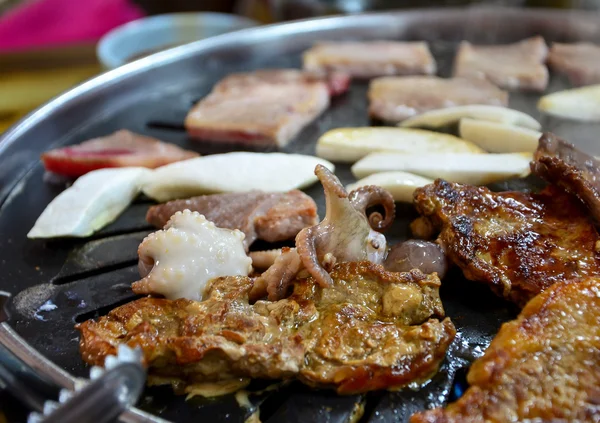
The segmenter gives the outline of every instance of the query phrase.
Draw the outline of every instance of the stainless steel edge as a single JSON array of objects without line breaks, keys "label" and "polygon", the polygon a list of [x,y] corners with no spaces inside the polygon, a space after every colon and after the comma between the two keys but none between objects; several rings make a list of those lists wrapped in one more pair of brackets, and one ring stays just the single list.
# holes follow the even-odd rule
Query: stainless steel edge
[{"label": "stainless steel edge", "polygon": [[55,365],[40,354],[34,349],[24,340],[5,322],[0,324],[0,344],[4,346],[9,351],[21,360],[39,375],[60,387],[72,390],[75,388],[77,379],[72,376],[62,369]]}]

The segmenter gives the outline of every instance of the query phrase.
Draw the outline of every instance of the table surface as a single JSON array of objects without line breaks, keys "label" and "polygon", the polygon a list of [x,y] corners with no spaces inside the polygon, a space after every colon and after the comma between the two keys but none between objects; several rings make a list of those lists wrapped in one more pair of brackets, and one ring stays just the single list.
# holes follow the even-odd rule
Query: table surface
[{"label": "table surface", "polygon": [[95,46],[90,44],[73,46],[50,50],[31,51],[20,53],[0,53],[0,134],[29,112],[57,95],[103,71],[95,56]]}]

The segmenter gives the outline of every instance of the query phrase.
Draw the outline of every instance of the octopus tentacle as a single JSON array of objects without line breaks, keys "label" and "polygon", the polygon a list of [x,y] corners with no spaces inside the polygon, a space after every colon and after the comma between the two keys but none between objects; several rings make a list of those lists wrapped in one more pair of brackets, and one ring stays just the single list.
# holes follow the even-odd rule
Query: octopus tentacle
[{"label": "octopus tentacle", "polygon": [[336,196],[340,198],[347,198],[348,194],[345,188],[341,183],[337,177],[328,169],[325,166],[318,164],[315,169],[315,173],[322,185],[326,194],[331,194]]},{"label": "octopus tentacle", "polygon": [[255,270],[256,269],[262,270],[267,269],[273,265],[275,261],[282,253],[282,249],[272,249],[270,250],[266,250],[249,252],[248,255],[252,260],[252,264]]},{"label": "octopus tentacle", "polygon": [[385,216],[378,212],[373,212],[367,217],[371,228],[379,232],[382,232],[389,228],[393,222],[395,217],[395,203],[391,194],[386,190],[381,187],[373,185],[369,185],[358,188],[350,193],[348,197],[353,206],[359,211],[366,215],[368,208],[381,205],[384,209]]},{"label": "octopus tentacle", "polygon": [[302,263],[296,249],[283,248],[280,255],[276,258],[274,264],[266,271],[254,281],[254,285],[249,294],[250,301],[253,302],[267,295],[269,300],[274,301],[278,300],[284,297],[287,292],[289,287],[302,267]]},{"label": "octopus tentacle", "polygon": [[316,245],[317,231],[318,226],[319,225],[303,229],[296,237],[296,247],[301,260],[305,268],[315,279],[322,287],[328,287],[332,285],[333,281],[330,275],[322,266],[319,262]]}]

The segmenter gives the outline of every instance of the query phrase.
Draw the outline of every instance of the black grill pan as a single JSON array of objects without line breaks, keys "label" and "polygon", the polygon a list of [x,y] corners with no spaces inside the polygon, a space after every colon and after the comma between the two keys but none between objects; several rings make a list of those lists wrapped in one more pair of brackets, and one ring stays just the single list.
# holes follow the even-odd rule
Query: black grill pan
[{"label": "black grill pan", "polygon": [[[30,241],[25,236],[46,205],[65,187],[44,182],[44,171],[37,157],[51,147],[73,144],[124,128],[171,142],[207,154],[230,151],[238,147],[198,143],[188,139],[182,127],[185,114],[193,103],[210,91],[212,85],[227,73],[262,68],[300,67],[302,51],[316,41],[326,39],[349,40],[390,39],[430,41],[442,76],[449,76],[456,47],[463,38],[480,43],[505,43],[540,34],[549,42],[598,41],[600,37],[600,18],[581,12],[473,8],[417,11],[329,18],[278,25],[232,33],[160,53],[99,76],[43,106],[5,134],[0,141],[0,289],[14,294],[9,325],[38,351],[73,376],[86,377],[88,370],[78,354],[78,335],[73,326],[77,322],[103,315],[117,306],[136,298],[129,286],[137,278],[136,249],[141,239],[152,230],[143,219],[150,202],[141,198],[114,223],[87,240]],[[315,390],[293,383],[250,396],[253,407],[258,407],[263,422],[406,422],[414,411],[440,405],[460,395],[465,386],[464,375],[473,359],[480,356],[502,323],[515,317],[517,309],[490,293],[487,288],[465,280],[458,271],[452,271],[443,282],[441,300],[460,333],[439,373],[422,389],[340,397],[331,392]],[[213,400],[190,399],[175,396],[168,387],[148,388],[138,406],[144,411],[175,421],[243,422],[253,410],[239,406],[233,395]],[[334,100],[331,108],[297,137],[284,151],[313,155],[317,136],[334,127],[369,125],[365,83],[356,82],[347,94]],[[596,140],[599,127],[543,118],[544,128],[560,134],[594,155],[600,154],[600,146]],[[408,224],[417,214],[411,206],[399,204],[396,223],[387,235],[390,245],[409,236]],[[510,106],[539,117],[535,107],[538,95],[513,93]],[[494,189],[535,189],[540,182],[532,179],[497,184]],[[324,209],[323,189],[317,185],[306,191],[316,199],[322,216]],[[348,166],[340,165],[336,172],[345,184],[353,181]],[[549,92],[568,87],[564,79],[552,75]],[[252,384],[259,391],[267,385],[259,381]]]}]

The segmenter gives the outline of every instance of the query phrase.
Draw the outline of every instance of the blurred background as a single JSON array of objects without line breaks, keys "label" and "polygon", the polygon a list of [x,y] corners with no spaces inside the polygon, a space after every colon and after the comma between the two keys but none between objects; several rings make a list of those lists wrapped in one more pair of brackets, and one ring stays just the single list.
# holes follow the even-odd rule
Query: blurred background
[{"label": "blurred background", "polygon": [[233,30],[251,26],[295,19],[344,13],[348,14],[401,8],[492,4],[521,7],[597,8],[598,0],[448,0],[444,1],[426,0],[0,0],[0,133],[28,112],[63,91],[103,71],[159,50]]}]

